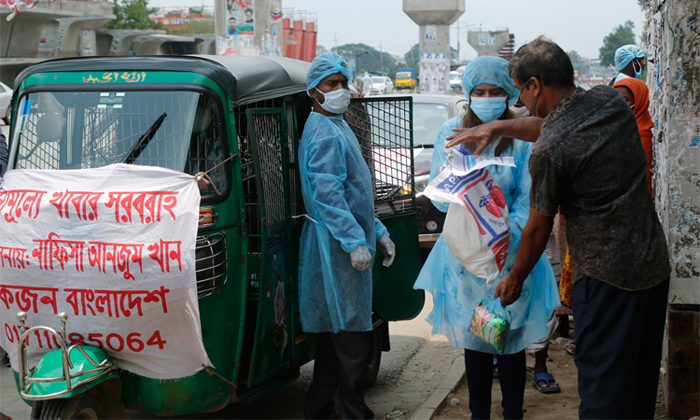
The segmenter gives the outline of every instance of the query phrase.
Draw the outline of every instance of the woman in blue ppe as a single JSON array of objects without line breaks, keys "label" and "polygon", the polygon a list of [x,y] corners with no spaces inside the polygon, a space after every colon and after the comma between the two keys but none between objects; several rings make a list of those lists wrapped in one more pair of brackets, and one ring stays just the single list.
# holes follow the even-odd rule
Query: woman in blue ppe
[{"label": "woman in blue ppe", "polygon": [[615,69],[618,73],[608,85],[612,86],[618,81],[625,78],[641,78],[646,64],[644,60],[645,55],[643,50],[638,45],[630,44],[621,47],[616,50],[614,57]]},{"label": "woman in blue ppe", "polygon": [[332,418],[337,415],[334,406],[333,395],[340,386],[340,417],[344,419],[369,419],[375,416],[364,401],[364,378],[371,354],[372,277],[370,269],[377,247],[385,254],[384,266],[390,266],[396,252],[384,225],[375,217],[371,174],[361,152],[357,138],[342,117],[351,99],[348,89],[351,73],[344,59],[335,53],[325,53],[313,59],[307,75],[307,92],[313,100],[313,110],[305,125],[299,149],[300,176],[304,203],[311,220],[305,221],[300,240],[299,299],[302,328],[307,333],[319,333],[315,359],[314,375],[304,406],[305,418]]},{"label": "woman in blue ppe", "polygon": [[[493,372],[493,347],[468,331],[475,307],[481,299],[493,298],[497,283],[512,269],[519,248],[521,235],[529,214],[529,195],[531,183],[528,166],[532,144],[512,138],[502,138],[498,141],[492,141],[482,155],[487,156],[513,156],[516,167],[491,166],[487,167],[505,194],[510,216],[510,242],[508,254],[503,270],[492,286],[487,288],[485,279],[470,274],[451,252],[442,235],[436,242],[423,267],[414,287],[432,292],[434,307],[427,320],[433,325],[433,332],[445,335],[453,345],[465,349],[466,374],[469,392],[469,405],[473,419],[490,419]],[[522,296],[508,307],[512,314],[510,329],[506,337],[503,355],[498,355],[498,371],[503,398],[502,403],[504,419],[521,419],[526,377],[526,360],[524,348],[548,335],[547,322],[559,302],[553,270],[543,254],[524,284]],[[445,137],[454,134],[452,128],[468,128],[498,119],[515,118],[508,108],[516,103],[519,93],[507,71],[507,61],[498,57],[482,56],[471,61],[466,68],[462,80],[462,90],[470,102],[466,114],[450,119],[442,125],[435,142],[430,175],[431,180],[438,175],[439,169],[447,156],[445,149]],[[439,210],[446,212],[450,204],[433,202]],[[476,145],[470,142],[473,151]]]}]

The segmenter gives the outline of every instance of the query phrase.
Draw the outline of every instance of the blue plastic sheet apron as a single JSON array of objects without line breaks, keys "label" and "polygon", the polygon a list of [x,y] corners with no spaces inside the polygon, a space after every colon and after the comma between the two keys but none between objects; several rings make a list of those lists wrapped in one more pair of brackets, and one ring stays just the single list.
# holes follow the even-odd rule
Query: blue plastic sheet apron
[{"label": "blue plastic sheet apron", "polygon": [[316,222],[305,220],[300,241],[299,294],[301,322],[304,332],[371,331],[372,280],[371,269],[360,271],[352,267],[349,252],[361,245],[366,245],[374,259],[377,239],[388,231],[375,216],[371,176],[367,163],[362,157],[358,141],[341,115],[328,117],[313,112],[306,122],[299,150],[299,159],[303,199],[307,212]]}]

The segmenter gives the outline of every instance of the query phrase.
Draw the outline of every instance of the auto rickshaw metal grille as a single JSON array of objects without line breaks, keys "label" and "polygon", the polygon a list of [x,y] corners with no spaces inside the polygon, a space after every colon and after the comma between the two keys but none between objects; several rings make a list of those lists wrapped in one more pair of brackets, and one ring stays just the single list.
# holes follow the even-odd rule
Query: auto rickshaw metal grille
[{"label": "auto rickshaw metal grille", "polygon": [[[281,163],[277,170],[279,175],[270,172],[274,166],[263,162],[261,156],[258,161],[261,174],[257,174],[252,135],[253,130],[261,129],[264,135],[255,131],[256,142],[261,142],[257,137],[262,135],[269,140],[262,139],[261,143],[269,142],[270,135],[277,131],[277,146],[266,144],[257,144],[259,156],[270,152],[270,148],[277,148],[279,157],[273,156],[272,161],[281,162],[281,152],[279,152],[280,137],[279,118],[277,122],[278,126],[276,129],[268,127],[273,121],[264,119],[252,123],[250,128],[246,112],[255,109],[278,109],[282,106],[280,100],[271,99],[234,108],[234,114],[239,150],[241,157],[242,185],[245,200],[246,226],[248,237],[248,252],[255,254],[262,252],[262,239],[264,230],[271,225],[270,223],[279,219],[279,212],[268,211],[269,206],[281,205],[282,221],[284,220],[283,194],[271,199],[278,200],[279,204],[272,201],[268,202],[268,197],[273,191],[266,191],[263,185],[280,185],[279,190],[283,192],[279,177],[283,177]],[[261,196],[268,208],[264,209],[265,213],[261,213]],[[264,180],[268,175],[277,182],[269,180]],[[265,221],[264,227],[261,214],[265,214]],[[268,237],[268,248],[271,243]],[[267,213],[271,215],[271,219],[267,217]]]},{"label": "auto rickshaw metal grille", "polygon": [[210,235],[198,236],[196,240],[195,253],[196,273],[198,297],[201,298],[213,294],[215,291],[226,283],[227,277],[226,245],[224,232],[218,232]]},{"label": "auto rickshaw metal grille", "polygon": [[285,222],[284,179],[282,168],[281,131],[281,119],[279,114],[258,114],[252,116],[259,156],[260,176],[262,187],[260,191],[263,196],[265,206],[264,210],[263,227],[269,228]]},{"label": "auto rickshaw metal grille", "polygon": [[377,216],[412,211],[414,205],[412,116],[412,97],[393,97],[391,98],[371,98],[353,99],[345,115],[345,119],[360,143],[361,151],[370,169],[373,181]]},{"label": "auto rickshaw metal grille", "polygon": [[289,155],[289,159],[290,169],[288,174],[289,178],[290,194],[289,193],[290,201],[290,213],[295,216],[299,214],[298,211],[299,210],[297,200],[297,177],[296,154],[296,137],[294,108],[291,106],[287,106],[287,113],[286,117],[287,127],[287,140]]}]

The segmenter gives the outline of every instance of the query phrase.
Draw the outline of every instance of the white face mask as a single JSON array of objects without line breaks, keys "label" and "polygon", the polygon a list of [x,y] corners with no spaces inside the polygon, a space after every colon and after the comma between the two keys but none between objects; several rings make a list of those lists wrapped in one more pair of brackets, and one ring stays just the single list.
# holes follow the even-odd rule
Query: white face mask
[{"label": "white face mask", "polygon": [[531,116],[529,110],[524,106],[519,107],[513,106],[509,109],[519,118],[524,118],[529,117]]},{"label": "white face mask", "polygon": [[317,91],[323,95],[325,99],[323,103],[320,103],[321,108],[332,114],[343,114],[346,110],[350,102],[350,91],[346,89],[339,89],[324,93],[319,90],[315,88]]}]

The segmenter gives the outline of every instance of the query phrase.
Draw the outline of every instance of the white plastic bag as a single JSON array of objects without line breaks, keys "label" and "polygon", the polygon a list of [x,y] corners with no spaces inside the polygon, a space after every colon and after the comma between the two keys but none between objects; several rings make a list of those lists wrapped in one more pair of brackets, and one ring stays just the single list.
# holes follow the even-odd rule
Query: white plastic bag
[{"label": "white plastic bag", "polygon": [[499,164],[513,166],[512,160],[497,158],[481,158],[477,161],[467,150],[462,151],[455,150],[449,155],[439,175],[429,184],[424,193],[431,200],[451,203],[446,216],[442,233],[450,250],[472,275],[486,279],[488,288],[492,285],[503,267],[507,256],[510,236],[509,215],[506,201],[502,191],[495,180],[484,166],[491,164]]}]

